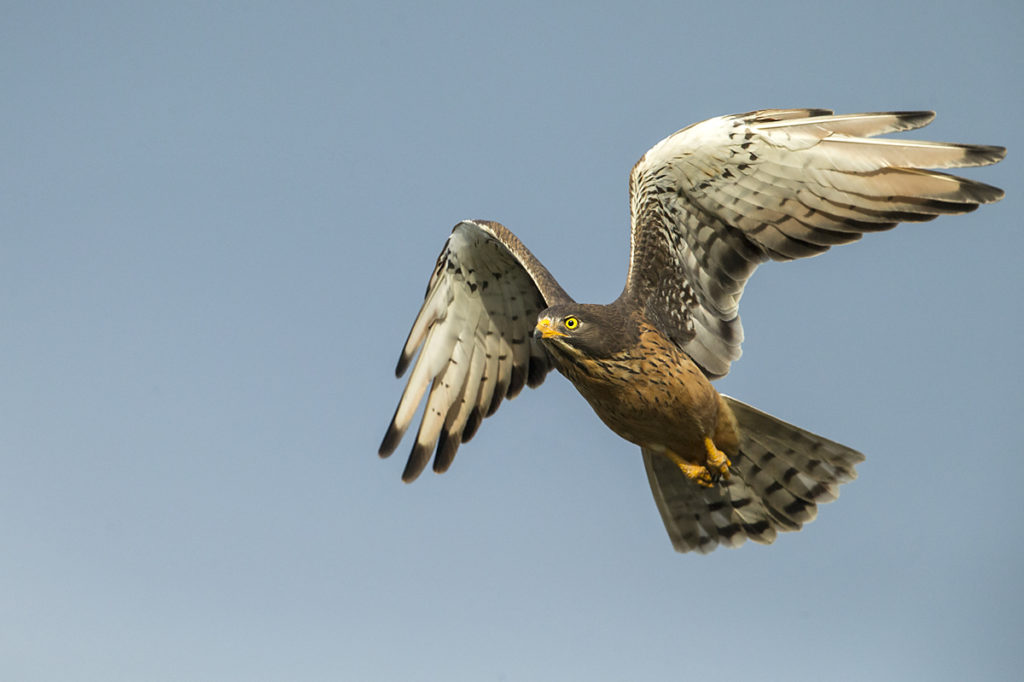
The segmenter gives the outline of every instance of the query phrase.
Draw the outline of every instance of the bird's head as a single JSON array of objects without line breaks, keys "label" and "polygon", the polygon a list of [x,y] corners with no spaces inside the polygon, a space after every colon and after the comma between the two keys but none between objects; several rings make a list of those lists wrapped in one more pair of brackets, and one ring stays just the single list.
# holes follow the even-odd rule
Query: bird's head
[{"label": "bird's head", "polygon": [[539,339],[551,350],[558,354],[577,355],[581,353],[593,358],[606,358],[628,347],[636,341],[635,325],[630,325],[628,316],[614,306],[570,303],[552,306],[541,312],[533,333],[534,338]]}]

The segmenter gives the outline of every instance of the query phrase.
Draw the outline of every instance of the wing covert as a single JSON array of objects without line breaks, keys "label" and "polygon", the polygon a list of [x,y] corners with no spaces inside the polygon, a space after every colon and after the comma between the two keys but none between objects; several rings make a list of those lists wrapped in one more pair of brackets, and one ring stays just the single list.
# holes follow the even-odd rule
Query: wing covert
[{"label": "wing covert", "polygon": [[865,233],[889,229],[903,221],[926,221],[943,214],[965,213],[1004,196],[999,188],[929,169],[976,166],[997,163],[1006,153],[1002,147],[874,138],[878,135],[921,127],[933,120],[933,112],[890,112],[833,116],[829,110],[766,110],[711,119],[684,129],[659,142],[637,162],[630,176],[631,224],[631,260],[625,293],[643,307],[647,315],[712,377],[723,376],[739,356],[743,335],[737,309],[745,284],[760,262],[815,256],[834,245],[855,241]]},{"label": "wing covert", "polygon": [[478,220],[460,222],[454,228],[438,258],[422,306],[411,329],[396,368],[396,376],[402,376],[419,349],[411,374],[378,453],[383,457],[391,455],[403,437],[426,393],[426,404],[413,447],[402,478],[409,483],[423,471],[434,451],[434,470],[441,473],[449,467],[460,444],[472,438],[483,418],[494,413],[503,399],[515,397],[525,385],[536,387],[553,367],[545,349],[531,336],[539,312],[553,303],[572,301],[547,270],[511,232],[498,223]]}]

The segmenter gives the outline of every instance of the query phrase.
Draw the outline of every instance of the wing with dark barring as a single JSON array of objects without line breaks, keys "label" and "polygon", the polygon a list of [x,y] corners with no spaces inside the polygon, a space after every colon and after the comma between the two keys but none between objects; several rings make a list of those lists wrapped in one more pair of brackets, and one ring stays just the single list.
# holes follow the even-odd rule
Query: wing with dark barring
[{"label": "wing with dark barring", "polygon": [[922,127],[934,118],[933,112],[895,112],[836,115],[825,109],[762,110],[711,119],[684,129],[659,142],[638,161],[630,176],[631,222],[631,261],[625,294],[712,377],[723,376],[738,357],[743,336],[738,313],[739,301],[749,277],[761,262],[809,257],[860,238],[864,233],[890,229],[900,222],[930,220],[940,215],[964,213],[1003,197],[1002,190],[979,182],[933,170],[994,164],[1006,155],[1002,147],[877,138],[877,135]]},{"label": "wing with dark barring", "polygon": [[513,398],[526,386],[539,386],[552,368],[550,356],[532,334],[539,312],[554,303],[572,302],[569,296],[518,238],[499,223],[479,220],[459,222],[451,233],[437,261],[422,305],[400,356],[395,373],[401,378],[419,349],[413,369],[378,453],[384,458],[392,454],[409,427],[425,394],[427,398],[422,418],[402,479],[409,483],[422,472],[434,454],[433,470],[443,472],[450,466],[460,444],[472,438],[482,419],[494,413],[504,398]]}]

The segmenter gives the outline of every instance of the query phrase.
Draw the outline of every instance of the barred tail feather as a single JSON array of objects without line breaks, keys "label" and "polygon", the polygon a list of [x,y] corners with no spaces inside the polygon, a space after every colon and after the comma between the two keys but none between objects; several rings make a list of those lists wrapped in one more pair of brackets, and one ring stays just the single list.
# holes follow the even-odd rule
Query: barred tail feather
[{"label": "barred tail feather", "polygon": [[739,453],[732,457],[731,476],[708,488],[689,480],[669,458],[644,448],[643,455],[653,495],[675,549],[681,552],[707,553],[719,546],[738,547],[748,539],[764,544],[773,542],[778,532],[798,530],[817,516],[817,505],[838,498],[840,485],[856,478],[855,466],[865,458],[861,453],[780,420],[732,398],[722,396],[736,417],[741,434]]}]

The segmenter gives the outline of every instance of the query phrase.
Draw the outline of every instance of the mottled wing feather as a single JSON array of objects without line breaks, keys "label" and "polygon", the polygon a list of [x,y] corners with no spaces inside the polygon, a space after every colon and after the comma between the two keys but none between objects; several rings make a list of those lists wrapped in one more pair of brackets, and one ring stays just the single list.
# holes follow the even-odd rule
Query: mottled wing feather
[{"label": "mottled wing feather", "polygon": [[455,226],[436,263],[423,304],[406,341],[395,372],[401,377],[416,355],[410,377],[379,451],[382,457],[389,456],[399,444],[426,394],[425,408],[402,479],[412,481],[424,470],[434,452],[434,470],[443,471],[449,467],[460,444],[470,439],[483,418],[495,412],[503,399],[516,396],[525,385],[538,386],[553,366],[546,351],[531,335],[539,312],[551,304],[572,301],[546,269],[505,226],[490,221],[464,221]]},{"label": "mottled wing feather", "polygon": [[832,246],[857,240],[864,233],[888,229],[900,222],[930,220],[941,214],[965,213],[1003,196],[1001,189],[929,169],[981,166],[999,161],[1006,152],[1000,147],[874,138],[881,134],[918,128],[933,120],[933,112],[892,112],[833,116],[826,110],[767,110],[712,119],[682,130],[658,143],[639,160],[631,174],[631,261],[625,294],[643,307],[649,319],[692,356],[710,376],[723,376],[740,353],[743,336],[737,309],[746,282],[760,262],[815,256]]}]

